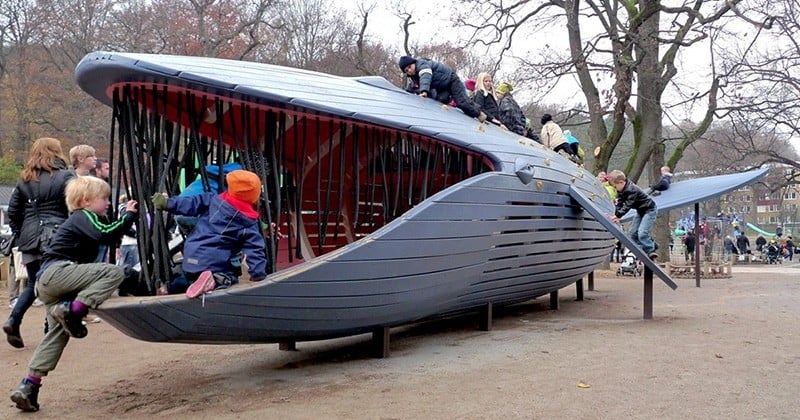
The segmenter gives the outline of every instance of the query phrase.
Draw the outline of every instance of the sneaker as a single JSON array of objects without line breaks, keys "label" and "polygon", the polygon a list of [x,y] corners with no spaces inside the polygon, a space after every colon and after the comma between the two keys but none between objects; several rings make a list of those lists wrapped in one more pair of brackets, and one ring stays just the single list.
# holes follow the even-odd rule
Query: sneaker
[{"label": "sneaker", "polygon": [[24,343],[21,336],[19,329],[19,325],[15,325],[12,319],[8,319],[3,326],[3,330],[6,334],[8,343],[13,347],[18,348],[24,348]]},{"label": "sneaker", "polygon": [[84,320],[84,325],[88,323],[90,324],[94,324],[102,322],[101,318],[95,315],[88,315],[84,317],[83,322]]},{"label": "sneaker", "polygon": [[25,412],[35,412],[39,410],[38,397],[39,389],[41,385],[31,382],[28,378],[24,378],[21,382],[18,389],[11,394],[11,400],[15,403],[17,408]]},{"label": "sneaker", "polygon": [[44,305],[44,303],[38,298],[36,298],[32,304],[33,307],[39,307]]},{"label": "sneaker", "polygon": [[71,312],[71,302],[63,302],[53,306],[50,312],[50,314],[65,330],[70,337],[79,338],[84,338],[88,333],[88,331],[82,323],[81,317]]},{"label": "sneaker", "polygon": [[211,271],[203,271],[199,276],[196,281],[189,286],[186,292],[186,296],[189,298],[195,298],[206,293],[213,291],[216,285],[213,275]]},{"label": "sneaker", "polygon": [[652,260],[656,260],[658,256],[658,255],[655,251],[648,253],[648,257]]},{"label": "sneaker", "polygon": [[14,299],[10,301],[9,305],[9,309],[14,309],[18,300],[18,298],[14,298]]}]

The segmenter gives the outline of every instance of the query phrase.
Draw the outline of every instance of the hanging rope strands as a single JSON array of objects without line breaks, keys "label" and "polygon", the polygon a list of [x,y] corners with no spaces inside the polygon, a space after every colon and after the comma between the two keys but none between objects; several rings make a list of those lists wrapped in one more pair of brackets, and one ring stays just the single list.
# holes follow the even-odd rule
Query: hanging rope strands
[{"label": "hanging rope strands", "polygon": [[206,191],[211,189],[206,165],[217,166],[219,193],[224,187],[223,165],[236,162],[262,179],[263,190],[259,203],[259,215],[265,226],[275,226],[264,231],[270,263],[269,272],[273,273],[346,246],[374,232],[437,192],[475,175],[492,170],[490,163],[480,154],[437,141],[432,138],[317,112],[310,112],[286,103],[249,102],[240,98],[230,98],[175,86],[143,83],[114,84],[111,142],[117,153],[121,184],[129,196],[139,201],[141,209],[137,224],[139,243],[143,289],[153,293],[178,270],[173,260],[176,247],[170,245],[175,222],[173,216],[151,209],[147,198],[159,191],[175,196],[190,182],[199,176]]}]

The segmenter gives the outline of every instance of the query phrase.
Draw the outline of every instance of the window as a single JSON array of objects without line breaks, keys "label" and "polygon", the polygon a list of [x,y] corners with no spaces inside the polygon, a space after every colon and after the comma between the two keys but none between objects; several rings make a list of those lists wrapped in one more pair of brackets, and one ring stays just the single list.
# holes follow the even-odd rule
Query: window
[{"label": "window", "polygon": [[741,209],[741,213],[750,213],[751,209],[751,207],[749,206],[743,206]]},{"label": "window", "polygon": [[751,200],[751,196],[749,195],[746,195],[742,196],[742,201],[745,202],[750,202]]},{"label": "window", "polygon": [[797,196],[796,192],[789,192],[785,194],[784,195],[784,200],[794,200],[798,197]]},{"label": "window", "polygon": [[[780,205],[775,204],[771,204],[773,205],[770,205],[768,211],[772,212],[776,212],[780,211]],[[771,223],[773,223],[772,221]]]},{"label": "window", "polygon": [[769,224],[774,224],[778,223],[778,218],[774,216],[770,216],[769,220]]}]

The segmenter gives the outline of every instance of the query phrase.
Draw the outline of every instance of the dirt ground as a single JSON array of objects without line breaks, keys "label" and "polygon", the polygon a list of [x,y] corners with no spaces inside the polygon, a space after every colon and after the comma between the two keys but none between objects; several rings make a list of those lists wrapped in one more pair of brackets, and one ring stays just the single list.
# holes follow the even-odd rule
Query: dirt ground
[{"label": "dirt ground", "polygon": [[[598,272],[594,291],[585,291],[585,301],[575,301],[575,287],[561,290],[560,310],[550,310],[548,297],[496,311],[494,327],[490,332],[477,331],[475,316],[424,323],[392,330],[391,358],[375,359],[368,356],[368,335],[336,340],[298,344],[298,352],[279,351],[276,345],[209,346],[147,343],[133,340],[104,323],[90,324],[88,338],[70,342],[56,371],[46,378],[40,394],[41,411],[33,415],[20,413],[6,396],[0,410],[0,418],[83,419],[98,418],[274,418],[459,419],[508,418],[537,419],[658,418],[795,419],[798,415],[797,401],[800,376],[800,265],[734,267],[732,279],[704,280],[700,289],[692,279],[676,279],[680,287],[675,292],[656,280],[653,320],[642,320],[642,278],[615,277],[611,272]],[[23,323],[24,350],[0,345],[0,379],[9,393],[15,388],[42,333],[43,308],[32,308]],[[6,317],[9,311],[5,303],[0,314]]]}]

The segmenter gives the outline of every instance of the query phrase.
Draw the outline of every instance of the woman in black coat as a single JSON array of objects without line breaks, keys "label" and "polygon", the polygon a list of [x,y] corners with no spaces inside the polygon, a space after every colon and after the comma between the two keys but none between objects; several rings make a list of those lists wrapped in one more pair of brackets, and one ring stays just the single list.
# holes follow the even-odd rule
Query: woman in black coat
[{"label": "woman in black coat", "polygon": [[3,328],[9,342],[13,347],[22,348],[24,344],[20,334],[20,326],[25,313],[35,300],[35,292],[36,276],[41,264],[42,250],[46,244],[41,244],[42,232],[49,228],[61,224],[69,216],[64,193],[66,182],[75,176],[73,172],[67,170],[65,157],[59,140],[52,138],[40,138],[33,143],[29,159],[12,194],[8,209],[11,230],[18,236],[17,245],[22,255],[22,260],[28,275],[24,288],[17,302]]}]

